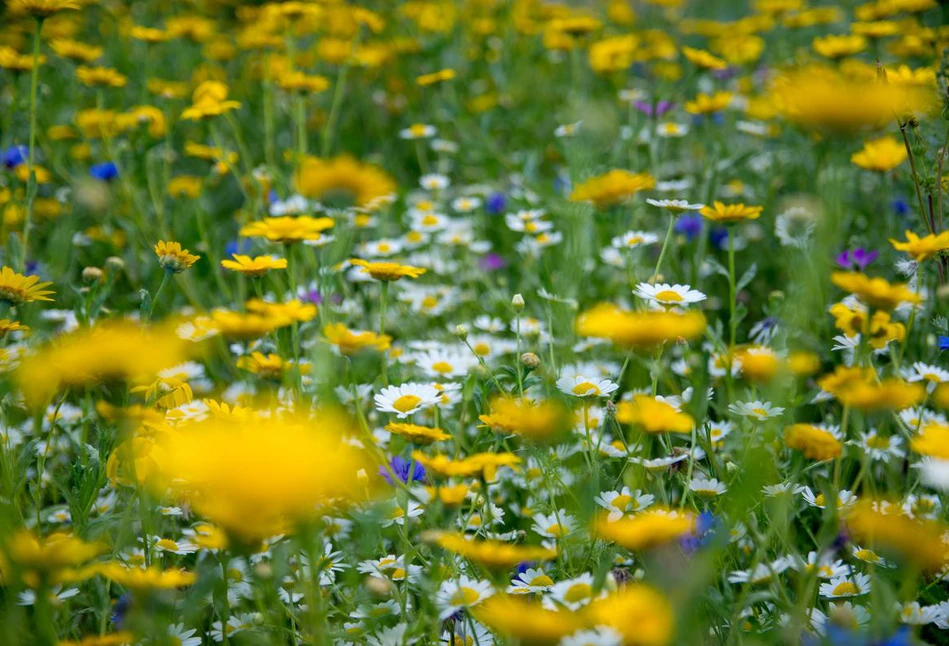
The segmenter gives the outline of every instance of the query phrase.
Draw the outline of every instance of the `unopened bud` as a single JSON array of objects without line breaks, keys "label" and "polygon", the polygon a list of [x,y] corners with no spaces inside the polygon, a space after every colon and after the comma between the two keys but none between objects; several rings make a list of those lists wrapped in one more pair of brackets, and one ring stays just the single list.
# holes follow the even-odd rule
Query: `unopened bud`
[{"label": "unopened bud", "polygon": [[268,579],[272,577],[273,573],[273,569],[270,563],[262,562],[258,564],[254,567],[255,576],[259,579]]},{"label": "unopened bud", "polygon": [[455,335],[461,339],[464,340],[468,337],[469,331],[466,325],[457,325],[455,329]]},{"label": "unopened bud", "polygon": [[112,271],[122,271],[125,267],[125,263],[123,259],[117,256],[109,256],[105,261],[105,266]]},{"label": "unopened bud", "polygon": [[365,581],[365,586],[370,592],[381,595],[389,595],[392,591],[394,587],[392,583],[387,579],[375,576],[368,576]]},{"label": "unopened bud", "polygon": [[534,370],[538,368],[541,364],[541,360],[535,353],[531,352],[526,352],[521,355],[520,358],[521,363],[529,370]]},{"label": "unopened bud", "polygon": [[516,312],[520,312],[524,310],[525,306],[525,302],[523,297],[519,292],[513,296],[512,301],[512,307]]},{"label": "unopened bud", "polygon": [[85,267],[82,272],[82,280],[87,283],[92,283],[101,282],[104,274],[101,268],[92,266],[88,267]]}]

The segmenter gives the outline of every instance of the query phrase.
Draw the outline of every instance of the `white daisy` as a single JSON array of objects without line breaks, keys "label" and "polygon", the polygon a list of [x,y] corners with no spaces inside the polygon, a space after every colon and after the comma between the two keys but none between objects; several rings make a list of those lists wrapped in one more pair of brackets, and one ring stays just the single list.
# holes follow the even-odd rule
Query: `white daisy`
[{"label": "white daisy", "polygon": [[644,510],[653,504],[655,497],[650,494],[645,494],[639,489],[631,492],[629,487],[623,487],[622,491],[609,491],[598,494],[594,499],[597,504],[609,511],[608,522],[615,522],[628,513],[633,513]]},{"label": "white daisy", "polygon": [[576,375],[572,376],[562,375],[556,383],[557,388],[565,394],[580,397],[606,397],[618,389],[618,385],[607,379],[599,379],[582,375]]},{"label": "white daisy", "polygon": [[477,580],[462,576],[458,581],[444,581],[435,596],[435,603],[440,610],[439,619],[444,620],[461,610],[467,609],[480,603],[491,596],[495,592],[489,582]]},{"label": "white daisy", "polygon": [[659,236],[653,233],[641,231],[628,231],[622,235],[613,238],[611,242],[612,247],[618,249],[633,249],[640,246],[658,243]]},{"label": "white daisy", "polygon": [[706,300],[707,296],[700,291],[691,289],[690,285],[672,285],[664,283],[652,285],[648,283],[640,283],[634,291],[635,295],[646,300],[666,307],[685,306]]},{"label": "white daisy", "polygon": [[380,394],[375,395],[374,399],[377,410],[381,412],[394,413],[399,419],[403,419],[417,412],[435,405],[439,402],[440,392],[433,386],[415,383],[406,383],[398,386],[389,386],[383,389]]},{"label": "white daisy", "polygon": [[442,379],[466,376],[469,372],[479,361],[467,351],[453,350],[433,350],[413,355],[416,366],[428,377]]},{"label": "white daisy", "polygon": [[749,417],[757,420],[762,421],[782,415],[785,409],[780,407],[776,407],[769,403],[756,400],[751,402],[736,402],[729,405],[728,410],[736,415]]},{"label": "white daisy", "polygon": [[563,637],[559,643],[560,646],[619,646],[624,643],[622,635],[613,628],[606,626],[599,626],[592,629],[579,630],[573,634]]},{"label": "white daisy", "polygon": [[649,204],[666,210],[669,212],[677,215],[686,211],[697,211],[704,208],[705,204],[694,204],[690,203],[686,200],[674,199],[675,200],[665,199],[658,200],[650,198],[645,201]]},{"label": "white daisy", "polygon": [[529,568],[515,577],[507,591],[512,594],[518,594],[541,593],[548,591],[554,585],[554,581],[541,569]]},{"label": "white daisy", "polygon": [[536,514],[533,518],[534,522],[532,528],[537,534],[547,538],[560,539],[571,533],[576,528],[577,523],[574,517],[561,511],[558,511],[553,514]]},{"label": "white daisy", "polygon": [[819,590],[820,596],[827,598],[844,598],[864,595],[870,591],[870,577],[866,574],[862,573],[858,573],[850,577],[844,576],[834,577],[827,583],[821,583]]},{"label": "white daisy", "polygon": [[433,137],[437,132],[437,128],[434,126],[426,124],[417,123],[399,131],[399,135],[401,139],[410,140],[424,139]]},{"label": "white daisy", "polygon": [[689,482],[689,489],[700,496],[707,497],[711,497],[723,494],[727,491],[726,485],[714,478],[710,479],[703,476],[696,476]]},{"label": "white daisy", "polygon": [[170,643],[179,646],[201,646],[203,639],[199,636],[195,636],[198,630],[192,629],[186,630],[183,623],[168,625],[168,635],[170,639]]},{"label": "white daisy", "polygon": [[431,173],[422,176],[419,181],[421,187],[426,190],[433,191],[438,191],[443,190],[450,185],[450,181],[447,176],[435,173]]},{"label": "white daisy", "polygon": [[897,435],[892,435],[888,437],[879,435],[875,430],[868,431],[861,432],[859,440],[854,443],[862,449],[872,460],[881,461],[888,461],[893,458],[901,458],[906,455],[902,448],[902,438]]},{"label": "white daisy", "polygon": [[558,582],[550,590],[550,598],[558,604],[575,611],[588,604],[599,595],[595,594],[593,574],[585,572],[578,577]]},{"label": "white daisy", "polygon": [[451,203],[452,209],[460,213],[469,213],[477,209],[481,206],[482,202],[481,198],[473,196],[468,197],[461,197],[454,199]]},{"label": "white daisy", "polygon": [[[825,497],[823,493],[815,494],[809,487],[805,486],[801,492],[802,497],[810,505],[822,509],[826,507]],[[836,505],[838,509],[848,507],[857,501],[857,497],[853,493],[847,490],[842,490],[838,492]]]}]

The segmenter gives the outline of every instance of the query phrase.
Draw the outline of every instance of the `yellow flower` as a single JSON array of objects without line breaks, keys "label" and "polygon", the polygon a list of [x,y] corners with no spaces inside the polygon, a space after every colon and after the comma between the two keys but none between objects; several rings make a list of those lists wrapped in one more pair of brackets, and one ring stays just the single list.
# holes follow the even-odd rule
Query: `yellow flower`
[{"label": "yellow flower", "polygon": [[771,98],[780,113],[793,122],[810,127],[847,133],[853,133],[869,127],[876,127],[900,114],[911,112],[926,112],[935,106],[934,93],[927,89],[861,79],[850,78],[837,71],[820,68],[809,68],[789,73],[777,79],[772,87]]},{"label": "yellow flower", "polygon": [[30,327],[22,324],[17,321],[12,321],[8,319],[0,319],[0,336],[3,336],[11,332],[30,332]]},{"label": "yellow flower", "polygon": [[66,533],[55,533],[41,538],[29,529],[21,529],[7,538],[0,556],[0,582],[11,582],[12,575],[18,575],[23,582],[30,587],[36,588],[43,582],[52,583],[65,580],[77,580],[84,577],[79,576],[75,569],[104,552],[106,546],[88,542]]},{"label": "yellow flower", "polygon": [[273,242],[284,244],[296,243],[306,240],[319,240],[323,231],[333,227],[335,222],[330,218],[326,217],[315,218],[310,216],[283,217],[268,217],[262,220],[249,223],[240,229],[240,235],[246,237],[262,237]]},{"label": "yellow flower", "polygon": [[131,38],[145,42],[152,43],[157,43],[164,42],[170,39],[171,35],[166,31],[160,29],[145,27],[136,25],[131,27],[129,34]]},{"label": "yellow flower", "polygon": [[187,249],[183,249],[178,242],[159,241],[155,246],[154,250],[159,260],[159,264],[164,270],[176,273],[181,273],[189,268],[201,257],[191,254]]},{"label": "yellow flower", "polygon": [[707,219],[718,222],[727,223],[733,223],[745,220],[751,220],[758,219],[763,211],[763,207],[757,206],[747,206],[743,203],[729,204],[727,205],[717,200],[713,202],[713,206],[705,206],[700,210],[700,214]]},{"label": "yellow flower", "polygon": [[221,266],[227,269],[241,273],[248,276],[258,277],[273,269],[286,269],[288,265],[288,260],[281,258],[276,258],[272,256],[257,256],[253,258],[245,255],[233,254],[233,260],[226,259],[221,261]]},{"label": "yellow flower", "polygon": [[688,47],[682,47],[682,53],[687,60],[698,67],[713,70],[722,70],[727,68],[727,62],[721,59],[704,50]]},{"label": "yellow flower", "polygon": [[832,272],[831,279],[834,285],[854,295],[868,307],[890,311],[905,302],[915,304],[922,302],[922,297],[914,292],[904,283],[898,283],[892,284],[882,278],[871,278],[862,273],[854,272]]},{"label": "yellow flower", "polygon": [[280,321],[280,326],[288,325],[294,322],[302,323],[311,320],[316,316],[318,311],[316,305],[309,303],[304,303],[299,300],[294,299],[281,304],[254,298],[247,301],[245,305],[248,312],[258,314],[276,321]]},{"label": "yellow flower", "polygon": [[665,646],[672,643],[676,623],[671,605],[664,595],[647,585],[640,583],[629,583],[616,592],[592,602],[585,613],[587,620],[591,625],[611,627],[622,635],[624,644],[640,646]]},{"label": "yellow flower", "polygon": [[885,137],[866,142],[862,150],[852,155],[851,162],[862,168],[879,172],[887,172],[898,166],[906,160],[908,156],[904,145],[892,137]]},{"label": "yellow flower", "polygon": [[408,441],[421,445],[427,445],[437,441],[449,440],[452,436],[441,429],[407,423],[390,422],[384,429],[388,431],[404,438]]},{"label": "yellow flower", "polygon": [[648,395],[639,394],[634,396],[632,402],[623,401],[618,404],[616,414],[616,419],[618,423],[634,425],[648,433],[689,433],[695,426],[695,421],[690,415],[680,412],[672,405]]},{"label": "yellow flower", "polygon": [[935,458],[942,460],[949,460],[949,427],[941,424],[931,423],[923,427],[918,435],[917,435],[910,440],[910,446],[913,451],[922,455]]},{"label": "yellow flower", "polygon": [[588,60],[591,68],[595,73],[607,74],[628,69],[633,64],[639,41],[635,35],[622,35],[599,40],[591,44],[588,51]]},{"label": "yellow flower", "polygon": [[76,10],[81,9],[81,3],[76,0],[9,0],[8,4],[8,8],[11,14],[27,15],[39,18],[46,18],[52,15],[63,11]]},{"label": "yellow flower", "polygon": [[842,444],[829,432],[809,424],[795,424],[785,428],[784,435],[785,442],[789,448],[801,451],[806,458],[821,461],[833,459],[842,456]]},{"label": "yellow flower", "polygon": [[234,537],[250,543],[290,530],[295,525],[326,513],[328,504],[337,507],[367,498],[372,484],[368,477],[377,473],[365,452],[345,442],[343,436],[354,430],[348,419],[333,411],[319,411],[314,418],[267,418],[265,434],[261,432],[261,420],[254,418],[243,421],[215,419],[182,424],[158,439],[156,491],[164,491],[166,487],[189,502],[195,510]]},{"label": "yellow flower", "polygon": [[554,401],[535,402],[527,399],[519,399],[511,397],[497,397],[490,403],[490,414],[479,416],[479,420],[494,431],[518,435],[532,441],[542,441],[555,439],[569,428],[569,420],[563,407]]},{"label": "yellow flower", "polygon": [[212,312],[210,318],[200,317],[193,322],[195,327],[212,333],[216,332],[229,340],[250,340],[259,338],[268,334],[276,329],[292,324],[289,319],[280,319],[255,313],[242,313],[219,309]]},{"label": "yellow flower", "polygon": [[79,66],[76,71],[76,75],[79,81],[88,86],[95,86],[119,88],[127,86],[128,78],[112,68],[100,67]]},{"label": "yellow flower", "polygon": [[586,627],[587,623],[580,614],[559,608],[555,610],[545,608],[539,601],[528,600],[523,597],[499,593],[470,608],[470,612],[477,620],[515,643],[538,645],[554,645],[559,643],[562,638]]},{"label": "yellow flower", "polygon": [[[0,68],[23,72],[33,70],[34,59],[31,54],[25,55],[21,54],[16,50],[7,46],[0,45]],[[41,55],[37,61],[40,66],[46,63],[46,57]]]},{"label": "yellow flower", "polygon": [[199,120],[209,117],[218,116],[241,107],[241,103],[233,100],[227,100],[229,90],[227,85],[218,81],[205,81],[194,90],[192,98],[192,105],[182,112],[181,119],[192,120]]},{"label": "yellow flower", "polygon": [[651,509],[647,511],[611,522],[604,516],[596,521],[594,532],[597,538],[613,542],[631,551],[639,551],[678,540],[691,532],[694,526],[694,518],[690,515],[662,509]]},{"label": "yellow flower", "polygon": [[760,59],[765,47],[765,42],[761,37],[750,34],[730,34],[710,41],[710,49],[733,65],[746,65],[754,63]]},{"label": "yellow flower", "polygon": [[881,410],[902,410],[918,403],[924,399],[926,391],[922,384],[909,382],[896,378],[886,378],[879,382],[875,382],[873,371],[856,368],[846,368],[839,365],[835,372],[824,377],[818,382],[821,388],[835,396],[843,405],[868,411]]},{"label": "yellow flower", "polygon": [[942,251],[949,250],[949,231],[943,232],[937,235],[930,234],[922,238],[908,230],[905,232],[906,242],[902,242],[892,239],[890,241],[894,248],[899,251],[905,251],[917,262],[922,262],[933,257]]},{"label": "yellow flower", "polygon": [[[911,518],[904,515],[899,504],[865,500],[857,503],[845,517],[846,527],[855,540],[875,548],[884,548],[897,554],[916,567],[931,573],[941,571],[949,558],[949,546],[944,542],[943,537],[949,528],[937,521]],[[891,512],[881,511],[882,505],[888,505]]]},{"label": "yellow flower", "polygon": [[322,329],[328,343],[336,346],[342,355],[351,355],[365,348],[370,348],[380,351],[385,351],[390,347],[391,337],[387,335],[380,335],[370,331],[359,331],[351,330],[341,323],[329,324]]},{"label": "yellow flower", "polygon": [[0,271],[0,301],[16,306],[35,301],[53,301],[48,296],[54,292],[45,289],[51,282],[39,282],[39,276],[26,276],[16,273],[9,267],[3,267]]},{"label": "yellow flower", "polygon": [[370,207],[394,194],[396,187],[394,180],[382,169],[372,165],[364,164],[349,156],[341,156],[331,159],[305,158],[295,178],[296,187],[300,194],[310,199],[318,200],[325,204],[349,206]]},{"label": "yellow flower", "polygon": [[788,357],[788,365],[790,370],[795,376],[802,377],[808,377],[813,375],[820,371],[821,361],[819,355],[813,352],[807,351],[791,351]]},{"label": "yellow flower", "polygon": [[277,85],[282,89],[288,91],[318,93],[326,91],[330,85],[329,79],[323,76],[317,75],[308,75],[298,70],[286,70],[279,75],[277,79]]},{"label": "yellow flower", "polygon": [[130,567],[118,562],[108,562],[87,567],[90,574],[98,574],[121,586],[137,591],[142,591],[162,589],[171,589],[189,586],[195,582],[197,577],[194,573],[174,569],[162,570],[155,565],[148,568]]},{"label": "yellow flower", "polygon": [[456,76],[455,70],[447,68],[432,73],[418,76],[415,78],[417,86],[425,87],[449,80],[453,80]]},{"label": "yellow flower", "polygon": [[201,178],[194,176],[178,176],[169,180],[167,188],[168,194],[176,198],[188,197],[194,199],[200,195],[203,181]]},{"label": "yellow flower", "polygon": [[618,345],[644,350],[658,346],[668,341],[691,340],[698,338],[705,332],[706,320],[701,313],[693,311],[682,313],[662,311],[634,312],[623,310],[613,304],[603,303],[577,317],[575,326],[577,334],[581,336],[609,339]]},{"label": "yellow flower", "polygon": [[516,545],[495,540],[471,540],[463,534],[437,532],[429,539],[448,551],[461,556],[473,562],[491,569],[499,569],[508,570],[523,562],[529,562],[550,560],[557,557],[557,549],[538,546]]},{"label": "yellow flower", "polygon": [[864,36],[857,34],[851,35],[828,35],[821,37],[816,37],[812,44],[815,51],[820,55],[829,58],[839,58],[847,56],[852,56],[865,50],[867,46],[867,42]]},{"label": "yellow flower", "polygon": [[350,263],[355,266],[362,268],[362,273],[370,275],[373,279],[381,281],[397,281],[404,277],[417,278],[426,273],[427,269],[390,262],[370,262],[359,259],[351,259]]},{"label": "yellow flower", "polygon": [[624,170],[614,169],[605,174],[593,177],[577,185],[569,196],[569,200],[576,202],[590,201],[599,208],[621,203],[636,193],[654,188],[655,180],[653,176],[647,173],[631,173]]},{"label": "yellow flower", "polygon": [[87,63],[92,61],[102,56],[104,48],[87,44],[79,41],[67,39],[56,39],[49,42],[51,49],[59,56]]},{"label": "yellow flower", "polygon": [[474,454],[464,458],[455,460],[441,454],[430,457],[419,451],[412,451],[412,458],[424,466],[427,470],[435,475],[446,477],[459,476],[463,477],[482,476],[488,481],[493,481],[498,469],[502,467],[513,468],[521,462],[520,458],[511,453],[495,453],[487,452]]},{"label": "yellow flower", "polygon": [[301,374],[308,374],[311,366],[307,363],[297,366],[291,362],[284,361],[279,355],[272,353],[266,355],[255,351],[249,356],[240,357],[236,363],[237,367],[244,369],[264,379],[280,381],[286,372],[293,370],[297,368]]},{"label": "yellow flower", "polygon": [[719,112],[728,106],[733,96],[731,93],[719,91],[712,95],[701,93],[692,101],[687,101],[684,105],[685,110],[691,114],[702,115]]},{"label": "yellow flower", "polygon": [[17,380],[28,402],[33,405],[42,405],[62,387],[82,386],[111,381],[144,382],[154,378],[160,370],[182,363],[191,357],[192,351],[189,342],[180,339],[170,330],[148,329],[130,322],[116,321],[101,323],[91,328],[82,328],[58,338],[23,361],[16,374]]}]

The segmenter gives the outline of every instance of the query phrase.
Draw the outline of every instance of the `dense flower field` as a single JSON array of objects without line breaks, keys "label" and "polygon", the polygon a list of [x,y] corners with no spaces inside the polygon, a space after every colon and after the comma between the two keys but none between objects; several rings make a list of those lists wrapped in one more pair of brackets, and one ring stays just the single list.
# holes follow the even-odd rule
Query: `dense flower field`
[{"label": "dense flower field", "polygon": [[949,644],[949,508],[949,228],[944,220],[949,182],[949,4],[932,0],[461,0],[241,2],[237,0],[5,0],[0,12],[0,645],[564,645],[801,644],[870,645]]}]

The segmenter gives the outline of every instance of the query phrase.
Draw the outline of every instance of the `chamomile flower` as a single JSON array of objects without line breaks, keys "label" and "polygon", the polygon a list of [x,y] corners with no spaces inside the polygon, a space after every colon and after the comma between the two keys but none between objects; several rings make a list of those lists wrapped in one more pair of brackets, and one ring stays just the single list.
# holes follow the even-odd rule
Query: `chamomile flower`
[{"label": "chamomile flower", "polygon": [[735,415],[747,417],[759,421],[764,421],[781,416],[784,413],[785,409],[781,407],[775,407],[770,403],[757,400],[749,402],[736,402],[729,405],[728,410]]},{"label": "chamomile flower", "polygon": [[634,291],[635,295],[649,302],[668,308],[686,306],[706,300],[707,296],[698,290],[694,290],[688,285],[672,285],[664,283],[656,284],[640,283]]},{"label": "chamomile flower", "polygon": [[443,190],[450,186],[450,180],[445,175],[432,173],[421,176],[419,183],[421,187],[426,190],[435,192]]},{"label": "chamomile flower", "polygon": [[884,462],[905,457],[905,452],[902,447],[903,439],[898,435],[883,436],[874,430],[860,432],[859,439],[855,442],[872,460]]},{"label": "chamomile flower", "polygon": [[631,250],[641,246],[654,244],[658,242],[659,236],[653,233],[642,231],[629,231],[624,234],[613,238],[611,242],[611,246],[616,249],[620,249]]},{"label": "chamomile flower", "polygon": [[482,602],[493,595],[494,590],[489,582],[472,579],[466,576],[462,576],[457,580],[444,581],[435,596],[435,604],[440,609],[439,618],[445,620],[457,612],[468,609]]},{"label": "chamomile flower", "polygon": [[532,527],[533,531],[543,537],[553,539],[561,539],[570,534],[577,526],[577,522],[574,517],[559,510],[552,514],[535,514],[533,518],[533,523]]},{"label": "chamomile flower", "polygon": [[466,376],[471,369],[478,363],[476,358],[472,356],[470,352],[458,350],[431,350],[426,352],[414,355],[415,364],[424,375],[431,378],[446,379]]},{"label": "chamomile flower", "polygon": [[[826,501],[823,492],[815,495],[810,487],[805,486],[801,492],[802,497],[810,505],[822,509],[826,508]],[[847,490],[840,490],[837,495],[836,505],[837,509],[842,509],[851,506],[856,502],[857,498],[853,493]]]},{"label": "chamomile flower", "polygon": [[593,575],[585,572],[578,577],[558,582],[551,587],[548,597],[557,604],[565,607],[571,610],[576,611],[587,605],[599,595],[595,592]]},{"label": "chamomile flower", "polygon": [[709,498],[723,494],[728,490],[725,484],[714,478],[709,479],[703,476],[696,476],[689,482],[689,489],[697,495],[703,497]]},{"label": "chamomile flower", "polygon": [[507,591],[512,594],[522,594],[543,593],[548,591],[554,586],[554,581],[544,570],[540,569],[528,568],[528,569],[516,575]]},{"label": "chamomile flower", "polygon": [[464,214],[470,213],[478,209],[482,204],[481,198],[474,196],[465,196],[463,197],[458,197],[451,202],[451,206],[454,211]]},{"label": "chamomile flower", "polygon": [[608,522],[615,522],[627,514],[632,514],[643,510],[654,504],[655,498],[652,494],[645,494],[640,490],[630,491],[629,487],[623,487],[622,491],[609,491],[598,494],[595,498],[595,502],[609,512],[607,518]]},{"label": "chamomile flower", "polygon": [[645,201],[651,205],[663,209],[672,214],[677,215],[687,211],[697,211],[703,209],[705,204],[694,204],[690,203],[686,200],[676,199],[664,199],[658,200],[649,198]]},{"label": "chamomile flower", "polygon": [[171,643],[180,646],[201,646],[202,640],[201,636],[196,636],[198,630],[194,629],[186,629],[183,623],[173,624],[168,626],[167,633]]},{"label": "chamomile flower", "polygon": [[415,383],[406,383],[398,386],[389,386],[385,388],[378,394],[374,398],[376,409],[381,412],[395,414],[400,420],[439,403],[440,392],[433,386]]},{"label": "chamomile flower", "polygon": [[619,386],[615,383],[607,379],[599,379],[582,375],[576,375],[572,376],[562,375],[556,383],[557,388],[565,394],[583,398],[588,397],[606,397],[617,390]]},{"label": "chamomile flower", "polygon": [[852,576],[844,576],[834,577],[827,583],[822,583],[819,588],[819,593],[821,597],[828,598],[844,598],[861,596],[870,592],[870,578],[867,574],[861,573],[857,573]]}]

